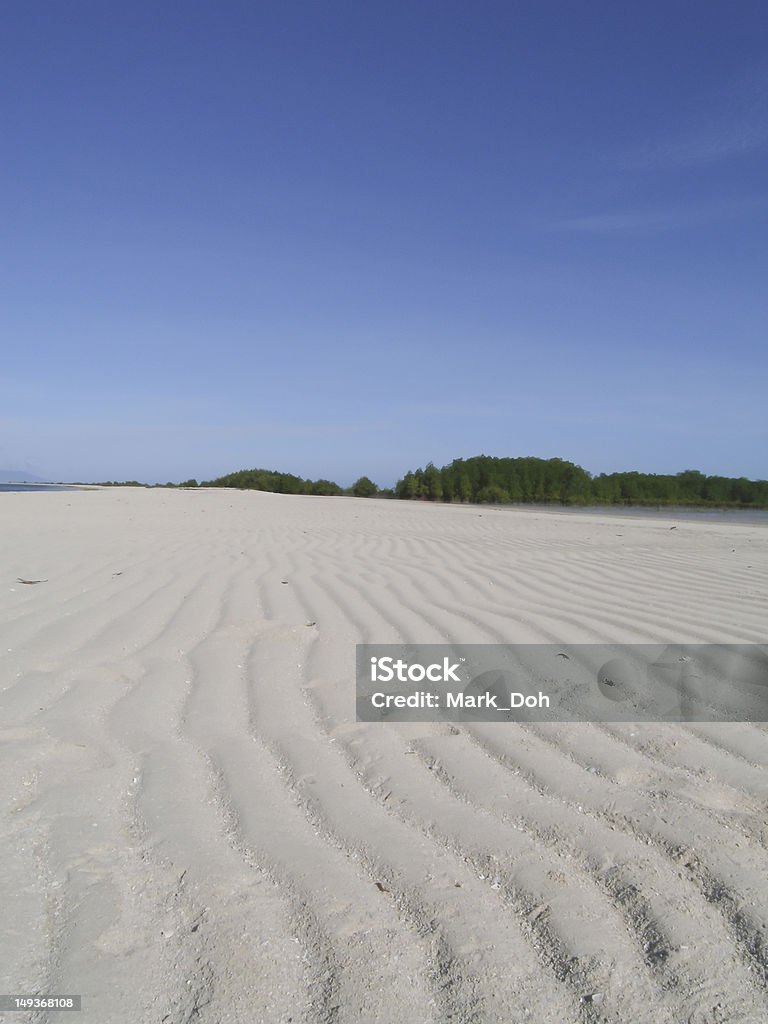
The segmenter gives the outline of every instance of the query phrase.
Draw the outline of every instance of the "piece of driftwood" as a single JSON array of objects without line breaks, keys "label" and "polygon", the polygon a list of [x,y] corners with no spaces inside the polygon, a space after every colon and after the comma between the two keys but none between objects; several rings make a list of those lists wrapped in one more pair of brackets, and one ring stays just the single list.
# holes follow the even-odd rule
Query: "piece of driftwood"
[{"label": "piece of driftwood", "polygon": [[40,580],[32,580],[24,579],[19,577],[17,580],[20,583],[27,585],[31,585],[48,582],[48,579]]}]

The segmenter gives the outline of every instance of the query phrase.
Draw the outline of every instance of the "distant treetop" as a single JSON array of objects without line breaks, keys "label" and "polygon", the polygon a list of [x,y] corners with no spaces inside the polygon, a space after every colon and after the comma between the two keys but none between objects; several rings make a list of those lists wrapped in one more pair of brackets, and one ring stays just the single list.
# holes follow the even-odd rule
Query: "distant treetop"
[{"label": "distant treetop", "polygon": [[242,489],[250,489],[278,493],[327,495],[340,495],[344,493],[343,489],[333,481],[322,479],[314,481],[274,470],[251,469],[237,471],[210,481],[204,481],[199,485],[203,487],[228,487]]},{"label": "distant treetop", "polygon": [[615,504],[638,505],[675,505],[768,507],[768,481],[705,475],[697,470],[689,470],[673,475],[622,472],[593,476],[581,467],[558,458],[501,458],[482,455],[466,459],[458,459],[440,469],[429,463],[426,467],[407,472],[395,487],[395,497],[403,499],[418,499],[431,501],[505,504],[519,502],[561,503],[571,505],[596,505]]}]

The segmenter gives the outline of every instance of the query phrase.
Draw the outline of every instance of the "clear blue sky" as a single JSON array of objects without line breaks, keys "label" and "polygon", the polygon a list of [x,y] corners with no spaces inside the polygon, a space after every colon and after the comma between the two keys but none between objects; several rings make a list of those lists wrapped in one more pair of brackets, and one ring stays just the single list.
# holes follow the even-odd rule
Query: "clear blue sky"
[{"label": "clear blue sky", "polygon": [[319,2],[11,2],[3,4],[0,62],[2,257],[0,400],[0,467],[23,468],[54,479],[181,480],[259,466],[347,483],[363,473],[389,485],[408,468],[475,454],[561,456],[594,472],[627,469],[768,476],[768,280],[768,16],[764,2],[450,2],[330,0]]}]

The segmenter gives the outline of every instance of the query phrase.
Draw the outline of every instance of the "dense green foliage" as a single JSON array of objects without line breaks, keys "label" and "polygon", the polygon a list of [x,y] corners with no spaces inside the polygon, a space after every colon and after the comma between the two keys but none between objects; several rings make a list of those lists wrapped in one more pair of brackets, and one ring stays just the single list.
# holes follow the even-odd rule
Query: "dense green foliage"
[{"label": "dense green foliage", "polygon": [[555,502],[574,505],[630,504],[768,507],[768,481],[754,481],[706,475],[691,469],[671,476],[628,472],[604,474],[594,477],[581,467],[560,459],[476,457],[465,460],[459,459],[438,470],[431,462],[424,468],[408,472],[396,485],[395,494],[398,498],[436,501],[504,504],[514,502]]},{"label": "dense green foliage", "polygon": [[426,468],[407,473],[396,485],[395,491],[397,498],[419,498],[434,501],[491,503],[497,504],[513,502],[550,502],[587,503],[590,499],[590,476],[586,471],[571,463],[558,459],[545,460],[536,458],[498,458],[487,456],[479,456],[465,460],[459,459],[438,470],[431,462]]},{"label": "dense green foliage", "polygon": [[352,494],[358,497],[372,497],[376,495],[378,491],[377,485],[366,476],[362,476],[352,485]]},{"label": "dense green foliage", "polygon": [[687,470],[675,475],[662,475],[627,472],[599,475],[593,479],[593,496],[596,503],[659,504],[766,507],[768,503],[768,481],[705,475],[695,470]]},{"label": "dense green foliage", "polygon": [[341,487],[332,481],[322,479],[314,481],[293,475],[272,470],[253,469],[238,471],[210,481],[205,481],[199,486],[208,487],[227,487],[293,494],[339,495],[344,493]]},{"label": "dense green foliage", "polygon": [[150,485],[133,480],[127,481],[108,481],[96,482],[94,486],[111,487],[146,487]]},{"label": "dense green foliage", "polygon": [[344,493],[343,489],[339,485],[332,481],[324,479],[320,479],[311,483],[311,490],[305,493],[311,493],[315,495],[324,495],[329,496],[340,495]]}]

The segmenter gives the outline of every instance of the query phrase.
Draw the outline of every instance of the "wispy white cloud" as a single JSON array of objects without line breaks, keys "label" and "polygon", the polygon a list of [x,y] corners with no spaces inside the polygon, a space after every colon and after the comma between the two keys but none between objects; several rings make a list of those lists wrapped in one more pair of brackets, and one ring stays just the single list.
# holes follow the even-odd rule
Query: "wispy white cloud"
[{"label": "wispy white cloud", "polygon": [[628,169],[671,170],[704,165],[748,155],[768,147],[768,67],[750,68],[738,79],[722,89],[718,95],[702,98],[700,107],[673,116],[665,134],[648,140],[623,154],[619,162]]},{"label": "wispy white cloud", "polygon": [[768,197],[747,197],[743,198],[710,200],[697,203],[677,203],[660,206],[597,212],[564,219],[551,226],[556,230],[578,233],[602,234],[623,233],[656,233],[737,221],[744,218],[762,215],[768,212]]},{"label": "wispy white cloud", "polygon": [[735,121],[721,118],[714,122],[683,130],[673,138],[651,143],[626,155],[625,162],[628,166],[646,169],[675,169],[709,164],[754,153],[764,148],[768,143],[768,126],[756,120],[743,117]]}]

